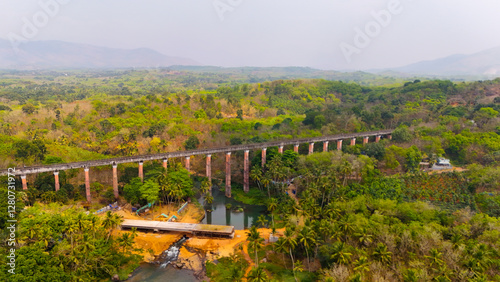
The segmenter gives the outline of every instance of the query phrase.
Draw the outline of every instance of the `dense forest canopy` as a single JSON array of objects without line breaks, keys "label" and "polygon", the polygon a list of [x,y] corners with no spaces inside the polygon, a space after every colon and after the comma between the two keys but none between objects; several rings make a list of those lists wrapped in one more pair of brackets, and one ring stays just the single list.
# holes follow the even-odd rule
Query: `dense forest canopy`
[{"label": "dense forest canopy", "polygon": [[[408,81],[372,76],[360,83],[356,79],[328,80],[311,76],[280,78],[280,70],[264,75],[248,69],[226,73],[215,70],[173,69],[110,71],[71,71],[1,72],[0,77],[0,168],[59,163],[220,146],[385,129],[394,129],[392,138],[366,144],[360,139],[352,147],[347,141],[339,152],[332,143],[327,153],[318,144],[314,149],[317,154],[307,155],[307,144],[300,145],[298,155],[288,146],[281,155],[276,148],[268,148],[266,164],[262,166],[260,151],[250,152],[252,189],[248,196],[241,192],[243,153],[233,153],[233,185],[235,196],[256,203],[266,203],[272,219],[267,226],[284,229],[284,236],[263,249],[257,228],[248,232],[249,247],[257,263],[250,275],[258,280],[270,272],[276,280],[368,281],[372,279],[415,281],[499,281],[500,195],[500,80],[468,82],[416,79]],[[140,259],[132,253],[134,234],[121,237],[109,236],[121,219],[109,215],[98,217],[69,206],[83,201],[85,187],[76,182],[78,170],[60,171],[61,190],[54,192],[54,175],[46,173],[33,177],[28,191],[20,191],[20,181],[16,182],[18,211],[25,206],[33,206],[19,214],[19,256],[33,256],[19,265],[21,282],[31,272],[39,280],[69,281],[108,279],[117,272],[123,278]],[[177,160],[173,160],[165,171],[159,162],[146,163],[144,181],[137,177],[137,164],[120,165],[120,199],[140,206],[155,200],[174,205],[197,195],[211,202],[210,183],[203,176],[204,158],[198,156],[192,160],[192,174]],[[243,277],[242,268],[229,266],[231,261],[221,260],[221,266],[207,263],[207,273],[215,281],[237,280]],[[421,171],[422,162],[433,165],[442,156],[461,168],[458,172],[429,174]],[[91,184],[92,195],[101,205],[115,202],[112,187],[97,181]],[[224,169],[223,157],[213,156],[213,181],[223,187]],[[7,193],[2,193],[0,224],[3,230],[7,223]],[[295,178],[297,201],[286,195],[287,182]],[[259,267],[259,258],[267,257],[267,252],[277,256]],[[232,260],[244,264],[244,259],[235,255]],[[1,189],[7,191],[6,180],[2,178]],[[105,172],[110,168],[96,168],[94,173]],[[79,255],[84,249],[90,256]]]}]

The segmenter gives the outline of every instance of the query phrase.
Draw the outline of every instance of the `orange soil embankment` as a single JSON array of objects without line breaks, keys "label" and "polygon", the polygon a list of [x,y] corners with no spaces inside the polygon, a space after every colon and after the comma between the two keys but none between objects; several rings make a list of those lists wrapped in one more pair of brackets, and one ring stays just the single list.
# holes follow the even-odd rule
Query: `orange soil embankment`
[{"label": "orange soil embankment", "polygon": [[[137,236],[135,239],[134,247],[141,250],[140,254],[144,256],[144,262],[150,262],[154,260],[156,256],[160,255],[164,250],[168,249],[171,245],[182,237],[182,234],[172,233],[137,232]],[[202,218],[204,212],[192,204],[189,204],[179,215],[177,212],[177,207],[164,205],[160,208],[156,206],[152,211],[147,214],[139,216],[127,209],[116,211],[116,213],[126,219],[153,220],[167,220],[162,216],[158,216],[164,213],[170,218],[173,214],[178,218],[177,222],[198,223]],[[118,230],[113,233],[114,236],[121,236],[122,233],[131,231],[122,231]]]},{"label": "orange soil embankment", "polygon": [[[210,260],[214,260],[221,257],[230,256],[234,251],[240,251],[235,248],[240,244],[243,244],[243,255],[250,265],[244,273],[248,273],[254,265],[254,253],[248,254],[247,243],[247,230],[235,230],[234,238],[222,238],[192,237],[185,242],[184,246],[203,251],[206,255],[206,259]],[[138,232],[135,241],[134,247],[141,250],[140,254],[144,256],[144,261],[148,263],[152,261],[165,250],[182,237],[182,234],[166,233]],[[179,216],[176,212],[176,208],[168,206],[163,206],[160,211],[159,207],[151,213],[144,216],[138,216],[126,209],[115,212],[126,219],[158,220],[158,215],[164,213],[170,216],[175,215],[179,218],[178,222],[195,223],[200,222],[204,212],[190,203]],[[200,258],[198,254],[190,252],[185,248],[180,248],[179,261],[185,264],[186,268],[191,269],[198,273],[203,270],[204,263]],[[265,241],[267,245],[272,230],[270,229],[262,228],[258,230]],[[112,235],[117,237],[127,231],[116,230]],[[279,236],[283,235],[284,229],[278,229],[276,233]]]}]

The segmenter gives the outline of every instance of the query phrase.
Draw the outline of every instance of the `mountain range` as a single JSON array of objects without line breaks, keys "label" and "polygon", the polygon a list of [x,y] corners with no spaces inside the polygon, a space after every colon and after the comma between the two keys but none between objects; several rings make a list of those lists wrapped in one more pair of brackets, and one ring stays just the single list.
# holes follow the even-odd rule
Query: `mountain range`
[{"label": "mountain range", "polygon": [[125,68],[132,67],[143,68],[164,67],[174,65],[199,65],[200,63],[187,58],[173,57],[164,55],[151,49],[143,48],[129,50],[123,49],[100,47],[86,44],[72,43],[60,41],[30,41],[21,43],[16,50],[9,41],[0,38],[0,69],[44,69],[73,68]]},{"label": "mountain range", "polygon": [[[30,41],[21,43],[16,51],[8,40],[0,39],[0,69],[31,70],[40,69],[127,68],[148,68],[178,66],[198,66],[203,65],[191,59],[164,55],[154,50],[146,48],[132,49],[133,50],[94,46],[92,45],[59,41]],[[427,77],[462,78],[479,79],[500,76],[500,46],[470,55],[454,55],[438,59],[420,62],[396,68],[367,70],[368,72],[380,75],[396,77],[409,77],[414,76]],[[309,76],[317,76],[319,72],[323,77],[325,72],[330,76],[332,71],[321,71],[316,69],[300,68],[279,68],[287,74],[292,71],[291,75],[299,75],[304,72]],[[194,69],[217,69],[218,67],[203,66]],[[336,77],[339,72],[335,72]],[[260,69],[256,67],[251,69]]]},{"label": "mountain range", "polygon": [[500,47],[497,47],[469,55],[459,54],[433,60],[424,61],[396,68],[386,69],[384,72],[390,71],[400,73],[415,75],[453,76],[471,76],[492,77],[496,77],[500,76]]}]

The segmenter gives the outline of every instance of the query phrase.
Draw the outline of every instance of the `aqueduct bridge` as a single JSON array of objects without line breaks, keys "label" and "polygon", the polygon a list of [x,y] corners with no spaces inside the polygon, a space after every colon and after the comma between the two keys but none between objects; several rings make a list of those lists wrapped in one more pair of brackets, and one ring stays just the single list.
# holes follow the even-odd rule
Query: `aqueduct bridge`
[{"label": "aqueduct bridge", "polygon": [[[188,171],[190,170],[190,157],[196,155],[206,155],[206,176],[211,179],[211,154],[224,153],[226,156],[226,171],[225,192],[226,196],[231,197],[231,153],[237,151],[244,151],[244,191],[248,193],[249,187],[249,150],[262,149],[262,164],[264,165],[266,161],[266,150],[270,147],[278,147],[278,152],[283,153],[284,146],[289,145],[294,145],[294,151],[298,153],[299,145],[305,143],[309,144],[308,154],[313,154],[315,143],[323,143],[323,151],[328,151],[329,142],[336,142],[338,151],[342,149],[342,144],[344,140],[350,141],[351,146],[356,145],[356,138],[362,138],[364,145],[368,143],[370,137],[375,137],[374,141],[379,142],[381,138],[386,137],[390,140],[393,130],[380,130],[378,131],[334,135],[328,136],[296,139],[250,144],[238,145],[196,150],[160,153],[156,154],[113,158],[79,162],[46,165],[16,168],[15,172],[9,172],[12,174],[21,176],[22,185],[24,190],[28,189],[27,184],[26,175],[47,172],[53,172],[55,179],[55,190],[58,191],[60,187],[58,172],[70,169],[84,169],[85,175],[85,179],[86,195],[87,201],[91,202],[90,185],[90,167],[111,165],[113,169],[113,188],[115,197],[118,197],[118,182],[117,165],[127,163],[138,163],[138,175],[142,180],[144,176],[143,169],[143,161],[163,160],[163,167],[167,169],[168,159],[173,158],[185,158],[185,166]],[[7,175],[9,170],[5,169],[0,171],[0,175]]]}]

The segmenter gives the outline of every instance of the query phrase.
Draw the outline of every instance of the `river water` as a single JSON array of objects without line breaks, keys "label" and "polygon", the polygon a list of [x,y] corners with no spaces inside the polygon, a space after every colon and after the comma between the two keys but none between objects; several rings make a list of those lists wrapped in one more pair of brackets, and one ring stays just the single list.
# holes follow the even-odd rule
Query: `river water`
[{"label": "river water", "polygon": [[[231,198],[226,198],[224,192],[219,191],[217,187],[213,187],[212,193],[214,200],[211,205],[205,204],[203,198],[197,199],[205,210],[205,217],[201,223],[205,224],[224,225],[233,225],[237,231],[249,228],[257,222],[258,217],[266,212],[266,206],[247,205],[240,203]],[[180,282],[196,282],[200,281],[195,276],[193,271],[184,269],[177,269],[168,264],[170,261],[177,258],[182,242],[178,242],[162,253],[159,264],[155,264],[143,263],[139,268],[135,270],[132,277],[126,281],[137,282],[161,282],[165,281]],[[240,212],[234,210],[239,206],[244,210]],[[231,204],[231,209],[226,209],[226,204]],[[212,210],[212,212],[206,212],[207,209]]]},{"label": "river water", "polygon": [[[214,200],[211,205],[206,205],[202,197],[198,201],[204,206],[205,210],[209,209],[213,212],[205,212],[205,217],[201,223],[219,225],[233,225],[237,231],[247,229],[256,223],[260,215],[266,213],[266,206],[247,205],[238,202],[231,198],[227,198],[224,193],[218,190],[218,188],[214,187],[212,193]],[[234,211],[237,206],[243,208],[242,212]],[[231,204],[231,209],[226,209],[226,204]]]}]

